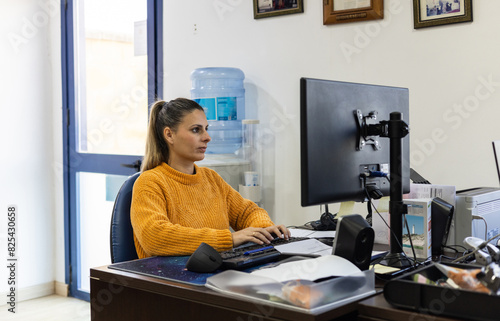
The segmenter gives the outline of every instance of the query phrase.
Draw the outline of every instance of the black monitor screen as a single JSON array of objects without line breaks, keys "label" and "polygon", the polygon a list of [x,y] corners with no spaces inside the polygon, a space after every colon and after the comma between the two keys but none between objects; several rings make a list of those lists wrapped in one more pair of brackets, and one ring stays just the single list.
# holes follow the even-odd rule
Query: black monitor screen
[{"label": "black monitor screen", "polygon": [[[384,195],[390,195],[390,182],[388,177],[366,177],[365,173],[389,173],[390,153],[390,139],[386,137],[377,137],[367,136],[365,142],[360,144],[357,115],[362,114],[367,125],[389,120],[391,112],[401,112],[404,123],[409,124],[409,89],[402,88],[314,79],[301,77],[300,84],[301,168],[301,205],[307,206],[348,201],[364,201],[366,197],[365,187],[369,185],[377,189]],[[402,139],[402,179],[404,192],[409,192],[409,134]]]}]

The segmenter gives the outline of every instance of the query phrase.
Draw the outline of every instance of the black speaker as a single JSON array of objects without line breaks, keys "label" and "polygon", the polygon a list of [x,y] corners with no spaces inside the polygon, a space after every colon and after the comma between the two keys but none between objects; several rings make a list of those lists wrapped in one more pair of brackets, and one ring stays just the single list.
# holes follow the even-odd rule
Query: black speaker
[{"label": "black speaker", "polygon": [[443,251],[446,244],[452,221],[454,212],[454,206],[448,203],[440,198],[434,198],[432,202],[431,209],[431,225],[432,229],[431,233],[432,245],[432,255],[439,255],[443,254]]},{"label": "black speaker", "polygon": [[345,258],[362,270],[368,270],[370,264],[374,241],[374,230],[360,214],[344,215],[338,219],[336,233],[333,245],[332,254]]}]

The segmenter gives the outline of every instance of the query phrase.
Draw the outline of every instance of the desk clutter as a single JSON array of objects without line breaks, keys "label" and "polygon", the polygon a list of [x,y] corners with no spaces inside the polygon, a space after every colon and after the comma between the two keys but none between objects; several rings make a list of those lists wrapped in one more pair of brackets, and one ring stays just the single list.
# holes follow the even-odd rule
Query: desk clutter
[{"label": "desk clutter", "polygon": [[390,281],[384,285],[384,296],[389,303],[396,307],[430,314],[430,315],[456,317],[468,320],[498,320],[499,286],[500,268],[496,263],[492,263],[486,267],[468,264],[438,263],[432,263],[431,265]]},{"label": "desk clutter", "polygon": [[232,270],[222,271],[218,270],[212,273],[199,273],[188,271],[185,266],[189,258],[188,256],[174,257],[153,257],[112,264],[109,268],[197,286],[205,286],[219,292],[242,297],[251,300],[276,305],[288,309],[314,314],[318,314],[328,310],[375,294],[373,270],[362,271],[349,261],[333,254],[316,258],[300,257],[250,268],[244,271]]},{"label": "desk clutter", "polygon": [[342,305],[362,299],[375,293],[375,271],[363,268],[365,260],[364,255],[362,260],[352,255],[348,249],[348,255],[339,250],[344,248],[351,249],[353,243],[360,238],[369,260],[373,246],[373,238],[359,237],[359,233],[342,232],[341,226],[349,226],[358,220],[358,216],[341,219],[333,248],[313,238],[302,236],[287,239],[277,238],[268,245],[257,245],[252,243],[224,252],[220,253],[204,242],[190,257],[153,257],[109,265],[109,268],[161,278],[194,285],[203,285],[216,291],[243,297],[249,300],[262,300],[268,304],[278,305],[282,308],[317,314]]},{"label": "desk clutter", "polygon": [[216,291],[232,295],[241,296],[254,301],[268,303],[289,309],[303,311],[313,314],[318,314],[325,311],[366,297],[375,294],[374,283],[374,270],[361,271],[353,263],[339,256],[329,255],[316,258],[312,258],[283,263],[276,266],[264,267],[255,270],[250,273],[233,270],[224,271],[207,278],[206,286]]}]

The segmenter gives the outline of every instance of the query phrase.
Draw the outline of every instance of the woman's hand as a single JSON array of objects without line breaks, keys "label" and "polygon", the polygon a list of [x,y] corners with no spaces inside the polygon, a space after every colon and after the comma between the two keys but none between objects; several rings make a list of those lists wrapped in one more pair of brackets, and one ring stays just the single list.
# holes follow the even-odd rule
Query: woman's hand
[{"label": "woman's hand", "polygon": [[239,231],[232,233],[233,243],[233,248],[243,244],[247,242],[252,242],[258,244],[269,244],[275,237],[279,237],[283,238],[288,239],[291,235],[290,231],[283,225],[276,225],[263,228],[259,228],[249,227]]}]

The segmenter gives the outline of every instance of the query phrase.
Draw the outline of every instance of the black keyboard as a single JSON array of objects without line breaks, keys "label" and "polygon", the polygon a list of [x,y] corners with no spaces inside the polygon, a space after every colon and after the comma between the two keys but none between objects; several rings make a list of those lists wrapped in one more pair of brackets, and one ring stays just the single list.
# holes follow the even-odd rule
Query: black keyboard
[{"label": "black keyboard", "polygon": [[231,250],[225,251],[220,253],[223,261],[222,265],[222,269],[235,269],[239,270],[249,268],[254,266],[277,261],[282,254],[273,247],[276,246],[309,239],[305,237],[291,237],[287,240],[282,238],[273,239],[270,244],[259,245],[254,243],[248,243]]}]

